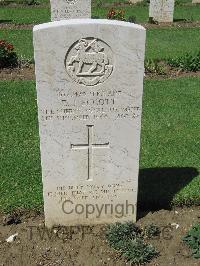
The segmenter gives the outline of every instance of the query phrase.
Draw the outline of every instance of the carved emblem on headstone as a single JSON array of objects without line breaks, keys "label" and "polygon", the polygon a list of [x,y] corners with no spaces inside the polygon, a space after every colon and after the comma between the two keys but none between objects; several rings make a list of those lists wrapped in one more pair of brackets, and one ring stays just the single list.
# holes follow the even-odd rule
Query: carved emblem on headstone
[{"label": "carved emblem on headstone", "polygon": [[91,38],[85,38],[79,40],[72,45],[66,55],[65,61],[65,65],[68,75],[76,82],[88,86],[93,86],[103,82],[110,76],[113,70],[113,60],[112,51],[110,47],[106,43],[99,39]]},{"label": "carved emblem on headstone", "polygon": [[73,4],[77,2],[77,0],[64,0],[69,4]]}]

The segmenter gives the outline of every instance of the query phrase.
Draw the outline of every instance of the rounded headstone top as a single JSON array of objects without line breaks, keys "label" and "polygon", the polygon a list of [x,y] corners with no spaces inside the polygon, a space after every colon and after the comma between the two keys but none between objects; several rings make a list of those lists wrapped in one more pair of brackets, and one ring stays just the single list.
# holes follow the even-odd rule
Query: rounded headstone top
[{"label": "rounded headstone top", "polygon": [[116,20],[100,19],[70,19],[68,20],[55,21],[53,22],[45,23],[34,26],[33,31],[43,30],[44,29],[57,27],[71,25],[77,25],[81,24],[81,25],[85,24],[86,25],[88,24],[111,25],[121,26],[133,28],[140,30],[146,30],[143,26],[136,24],[128,22],[120,21]]}]

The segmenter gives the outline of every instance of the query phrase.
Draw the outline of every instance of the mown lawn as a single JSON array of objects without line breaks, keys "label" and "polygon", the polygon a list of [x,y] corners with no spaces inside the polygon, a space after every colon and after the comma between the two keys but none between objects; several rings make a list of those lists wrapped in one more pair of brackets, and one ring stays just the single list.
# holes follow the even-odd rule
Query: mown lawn
[{"label": "mown lawn", "polygon": [[[11,23],[24,24],[38,24],[46,22],[50,22],[50,7],[40,6],[26,6],[16,7],[0,6],[0,21],[7,21]],[[177,20],[200,21],[200,5],[192,5],[187,6],[183,6],[183,5],[175,7],[174,18],[175,22]],[[131,6],[117,7],[117,9],[123,9],[125,12],[125,18],[127,19],[130,17],[135,17],[137,23],[148,22],[148,17],[149,7],[140,5],[129,5]],[[92,9],[92,16],[100,18],[107,18],[107,14],[110,8],[111,7],[100,7],[94,6]]]},{"label": "mown lawn", "polygon": [[0,209],[7,209],[17,206],[36,207],[41,205],[42,199],[41,172],[40,168],[39,145],[38,128],[36,106],[36,101],[35,86],[34,82],[28,82],[0,81],[0,100],[1,98],[0,111],[1,116],[0,121],[1,128],[0,131],[1,146],[0,144],[0,167],[1,171],[0,176],[0,182],[1,186],[0,191]]},{"label": "mown lawn", "polygon": [[[196,28],[167,28],[163,29],[151,29],[147,30],[146,56],[146,59],[158,59],[175,58],[173,57],[184,55],[185,53],[189,53],[193,54],[199,50],[200,36],[200,29]],[[17,54],[24,57],[29,58],[33,58],[32,32],[32,30],[10,30],[4,29],[0,31],[0,39],[5,39],[13,43],[16,49]],[[191,41],[185,41],[186,39]]]},{"label": "mown lawn", "polygon": [[[149,6],[135,5],[131,5],[133,6],[117,7],[115,8],[118,9],[123,9],[125,12],[125,17],[127,20],[130,16],[135,18],[135,23],[141,23],[148,22],[149,18]],[[184,20],[193,21],[199,21],[200,19],[200,7],[199,5],[193,6],[177,6],[175,7],[174,16],[174,21]],[[107,14],[110,8],[106,7],[102,7],[100,8],[94,8],[92,14],[96,17],[103,18],[107,18]]]},{"label": "mown lawn", "polygon": [[19,58],[22,57],[28,59],[33,59],[33,35],[32,30],[18,30],[12,29],[6,30],[8,29],[4,29],[0,30],[0,39],[4,39],[10,42],[14,45],[15,51],[16,51]]},{"label": "mown lawn", "polygon": [[[139,183],[139,205],[152,208],[156,206],[163,206],[172,202],[177,205],[187,204],[195,204],[200,203],[200,160],[199,156],[200,142],[200,126],[199,122],[200,116],[199,101],[200,93],[199,88],[200,78],[183,78],[174,80],[149,80],[145,81],[142,129],[142,142],[140,168],[141,168]],[[16,207],[37,208],[43,205],[42,196],[42,189],[39,144],[36,100],[35,85],[34,81],[0,81],[0,97],[1,101],[0,110],[0,137],[1,141],[0,150],[0,195],[0,209],[7,211]]]},{"label": "mown lawn", "polygon": [[151,29],[147,30],[146,49],[146,58],[159,59],[175,58],[175,57],[184,55],[186,53],[192,54],[200,50],[200,28],[166,28],[164,29]]},{"label": "mown lawn", "polygon": [[19,7],[9,7],[5,6],[5,7],[0,6],[0,21],[4,22],[20,24],[38,24],[48,22],[50,22],[50,8],[42,7],[39,6],[37,7],[28,6],[30,7],[23,6]]}]

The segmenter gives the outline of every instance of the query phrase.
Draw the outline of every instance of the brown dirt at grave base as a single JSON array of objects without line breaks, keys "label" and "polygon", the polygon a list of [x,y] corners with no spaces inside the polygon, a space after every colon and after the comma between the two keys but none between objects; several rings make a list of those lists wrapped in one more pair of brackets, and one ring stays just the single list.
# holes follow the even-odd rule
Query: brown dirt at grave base
[{"label": "brown dirt at grave base", "polygon": [[[31,64],[31,65],[21,68],[8,68],[0,69],[0,80],[35,80],[35,75],[34,64]],[[165,65],[165,69],[166,73],[162,75],[154,74],[150,73],[146,73],[145,75],[145,79],[167,79],[183,77],[199,77],[200,75],[200,71],[194,72],[187,72],[181,71],[177,69],[173,69],[168,66],[166,67]]]},{"label": "brown dirt at grave base", "polygon": [[[178,22],[168,23],[164,23],[154,24],[146,22],[147,23],[137,23],[136,21],[136,24],[140,24],[141,25],[145,28],[148,29],[167,28],[200,28],[200,21],[176,21]],[[33,27],[37,24],[20,24],[4,22],[0,22],[0,29],[7,29],[5,30],[14,29],[18,30],[25,29],[33,29]]]},{"label": "brown dirt at grave base", "polygon": [[0,29],[7,29],[5,30],[9,29],[7,30],[14,29],[20,30],[23,29],[34,29],[32,28],[36,25],[34,24],[22,24],[8,23],[2,22],[4,23],[0,23]]},{"label": "brown dirt at grave base", "polygon": [[145,28],[147,29],[166,28],[199,28],[200,26],[200,21],[175,21],[177,22],[169,23],[160,23],[156,24],[148,23],[138,23],[141,25]]},{"label": "brown dirt at grave base", "polygon": [[[100,7],[112,8],[119,7],[119,8],[122,7],[131,6],[134,4],[129,1],[115,1],[117,2],[105,3],[105,2],[100,5]],[[96,6],[98,6],[97,4]]]},{"label": "brown dirt at grave base", "polygon": [[187,77],[200,77],[200,71],[194,72],[188,72],[176,70],[176,71],[171,70],[171,71],[167,73],[162,75],[154,74],[145,74],[145,79],[158,79],[156,80],[165,79],[171,79]]},{"label": "brown dirt at grave base", "polygon": [[[5,226],[2,225],[3,214],[0,215],[0,265],[3,266],[11,265],[15,266],[24,265],[34,266],[39,265],[52,266],[56,266],[60,265],[64,266],[101,265],[126,265],[126,260],[108,246],[105,237],[105,226],[102,225],[90,227],[68,227],[67,231],[64,235],[58,234],[58,237],[54,232],[52,239],[48,238],[46,233],[42,241],[42,229],[44,225],[44,215],[32,212],[27,212],[21,216],[21,224]],[[199,260],[193,259],[187,246],[182,242],[181,238],[191,226],[193,224],[200,221],[200,207],[192,207],[188,208],[177,208],[173,210],[162,210],[152,213],[140,213],[141,218],[136,223],[143,227],[148,224],[154,223],[160,227],[162,233],[158,239],[154,239],[150,241],[160,252],[160,256],[156,258],[147,265],[152,266],[167,266],[171,265],[190,266],[195,266],[199,265]],[[5,239],[15,233],[19,234],[13,243],[7,243]],[[170,226],[168,231],[162,229],[174,223],[178,224],[179,228],[175,230],[175,226]],[[36,226],[32,228],[32,238],[30,234],[30,226]]]},{"label": "brown dirt at grave base", "polygon": [[0,80],[35,80],[35,78],[34,65],[32,64],[27,67],[19,68],[8,68],[0,69]]}]

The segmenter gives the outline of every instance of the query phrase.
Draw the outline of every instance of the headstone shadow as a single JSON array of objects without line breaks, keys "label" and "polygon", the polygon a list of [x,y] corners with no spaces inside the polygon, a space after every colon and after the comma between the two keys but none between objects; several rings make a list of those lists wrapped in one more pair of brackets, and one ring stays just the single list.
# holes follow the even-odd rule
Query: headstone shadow
[{"label": "headstone shadow", "polygon": [[198,175],[199,173],[197,169],[192,167],[167,167],[165,168],[152,168],[140,169],[139,176],[139,180],[138,203],[138,216],[142,217],[141,216],[142,212],[155,211],[161,209],[170,209],[173,198],[175,194],[192,181],[192,179]]},{"label": "headstone shadow", "polygon": [[178,19],[177,17],[177,19],[175,18],[174,17],[173,22],[187,22],[189,20],[182,18]]},{"label": "headstone shadow", "polygon": [[0,18],[0,24],[3,23],[10,23],[14,21],[12,20],[1,20]]}]

